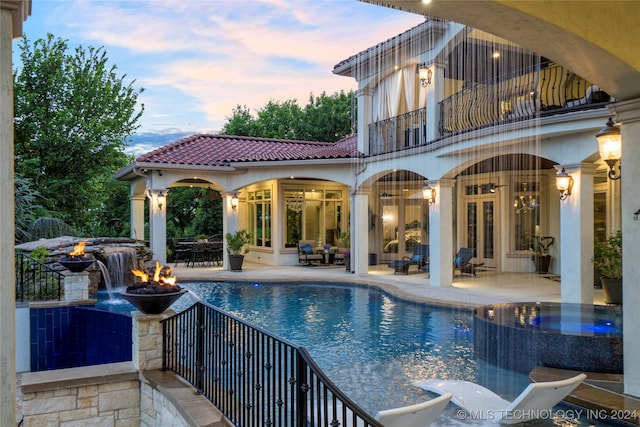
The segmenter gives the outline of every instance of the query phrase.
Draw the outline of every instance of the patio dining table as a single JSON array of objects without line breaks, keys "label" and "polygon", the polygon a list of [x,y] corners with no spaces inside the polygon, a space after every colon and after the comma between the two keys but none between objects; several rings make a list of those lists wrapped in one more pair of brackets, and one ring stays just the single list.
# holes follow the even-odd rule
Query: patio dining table
[{"label": "patio dining table", "polygon": [[176,243],[175,256],[175,265],[182,261],[188,267],[203,267],[222,264],[222,249],[223,247],[221,239],[212,239],[210,240],[202,240],[180,241]]}]

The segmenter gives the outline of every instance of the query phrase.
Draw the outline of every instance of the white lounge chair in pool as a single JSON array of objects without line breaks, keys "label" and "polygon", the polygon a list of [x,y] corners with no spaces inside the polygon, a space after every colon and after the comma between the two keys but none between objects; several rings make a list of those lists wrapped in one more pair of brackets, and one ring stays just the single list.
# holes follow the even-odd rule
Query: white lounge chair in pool
[{"label": "white lounge chair in pool", "polygon": [[425,427],[430,425],[443,411],[448,404],[452,397],[452,393],[445,393],[438,397],[422,403],[403,407],[380,411],[375,415],[375,419],[379,421],[386,427]]},{"label": "white lounge chair in pool", "polygon": [[543,415],[545,410],[549,410],[561,401],[570,393],[586,378],[586,374],[580,374],[571,378],[557,381],[530,383],[516,399],[511,402],[502,398],[488,389],[477,384],[465,381],[432,379],[414,383],[412,384],[424,390],[438,394],[452,393],[451,402],[468,412],[473,419],[489,420],[503,424],[515,424],[535,419]]}]

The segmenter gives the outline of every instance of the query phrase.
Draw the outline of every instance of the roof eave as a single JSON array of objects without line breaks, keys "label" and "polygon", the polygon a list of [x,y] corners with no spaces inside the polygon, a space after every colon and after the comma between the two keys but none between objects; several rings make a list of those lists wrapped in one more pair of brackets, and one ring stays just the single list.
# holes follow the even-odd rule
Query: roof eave
[{"label": "roof eave", "polygon": [[288,160],[266,161],[238,162],[231,162],[231,164],[237,168],[258,167],[271,167],[276,166],[299,165],[321,165],[325,166],[328,164],[334,164],[338,165],[347,164],[351,164],[357,159],[354,157],[350,157],[346,158],[326,158],[308,159]]},{"label": "roof eave", "polygon": [[141,177],[142,175],[135,171],[154,170],[179,170],[183,171],[187,170],[191,171],[218,172],[237,172],[236,168],[232,166],[222,166],[200,165],[189,164],[169,163],[145,162],[135,162],[121,169],[114,174],[115,180],[129,181],[136,177]]},{"label": "roof eave", "polygon": [[377,58],[386,52],[392,50],[409,43],[415,39],[430,32],[437,35],[444,34],[449,27],[449,22],[442,19],[431,17],[427,17],[426,21],[406,31],[350,57],[335,65],[332,71],[334,74],[348,77],[352,77],[352,69],[357,63]]}]

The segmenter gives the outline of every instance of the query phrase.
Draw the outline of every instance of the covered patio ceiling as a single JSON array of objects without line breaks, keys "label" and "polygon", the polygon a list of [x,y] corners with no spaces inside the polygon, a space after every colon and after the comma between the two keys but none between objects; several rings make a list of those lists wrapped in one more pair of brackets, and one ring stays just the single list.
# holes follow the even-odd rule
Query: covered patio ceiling
[{"label": "covered patio ceiling", "polygon": [[640,56],[637,43],[637,24],[640,20],[640,9],[638,1],[600,1],[586,2],[566,1],[468,0],[447,1],[436,0],[426,3],[420,0],[359,0],[365,2],[419,14],[435,16],[478,28],[524,46],[572,70],[579,75],[603,88],[607,92],[621,101],[640,97]]}]

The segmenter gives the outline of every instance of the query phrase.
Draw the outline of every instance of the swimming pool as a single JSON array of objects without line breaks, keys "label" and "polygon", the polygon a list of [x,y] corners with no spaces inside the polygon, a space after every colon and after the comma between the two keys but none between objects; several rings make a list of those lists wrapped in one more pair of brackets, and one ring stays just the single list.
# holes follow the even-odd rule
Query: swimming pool
[{"label": "swimming pool", "polygon": [[[375,414],[378,410],[422,402],[426,397],[423,391],[412,386],[412,382],[428,378],[464,379],[478,383],[493,390],[507,398],[515,398],[528,384],[528,376],[497,367],[475,356],[473,337],[473,317],[470,311],[446,309],[405,301],[366,286],[335,284],[286,283],[180,282],[182,286],[209,303],[263,327],[272,332],[305,347],[331,379],[352,399],[371,414]],[[455,407],[450,404],[445,413],[434,426],[468,425],[468,421],[458,417]],[[193,303],[192,296],[185,296],[171,307],[178,312]],[[119,303],[118,310],[129,311],[133,309],[130,305]],[[543,420],[533,425],[557,425],[551,420]],[[102,301],[100,306],[109,306]]]}]

